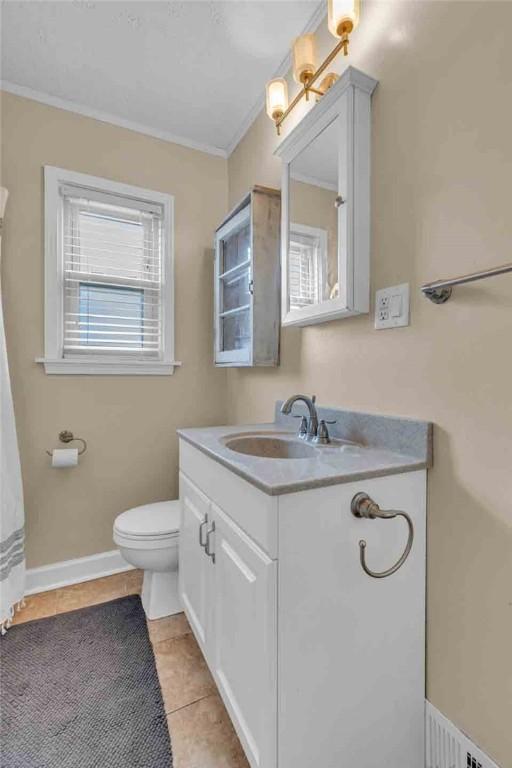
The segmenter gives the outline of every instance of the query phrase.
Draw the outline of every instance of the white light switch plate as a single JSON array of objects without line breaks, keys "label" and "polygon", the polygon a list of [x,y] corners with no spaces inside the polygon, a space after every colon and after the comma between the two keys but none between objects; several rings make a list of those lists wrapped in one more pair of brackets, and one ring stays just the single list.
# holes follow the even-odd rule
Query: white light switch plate
[{"label": "white light switch plate", "polygon": [[410,298],[409,284],[405,283],[400,285],[386,288],[377,291],[375,305],[375,329],[381,329],[392,328],[409,325],[409,296]]}]

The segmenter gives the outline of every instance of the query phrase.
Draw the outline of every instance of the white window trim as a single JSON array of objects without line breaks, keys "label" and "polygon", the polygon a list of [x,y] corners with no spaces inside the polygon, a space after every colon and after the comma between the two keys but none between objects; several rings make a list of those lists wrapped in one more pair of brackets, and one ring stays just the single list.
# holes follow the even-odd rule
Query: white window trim
[{"label": "white window trim", "polygon": [[[45,355],[41,358],[36,358],[36,362],[44,364],[46,374],[125,375],[171,375],[181,363],[174,360],[174,196],[114,181],[50,166],[44,166],[45,229]],[[102,191],[162,206],[164,213],[163,279],[165,286],[165,295],[163,301],[163,360],[130,360],[113,356],[86,356],[82,358],[64,358],[62,346],[63,311],[63,295],[59,281],[62,255],[59,250],[60,232],[62,227],[61,214],[62,208],[59,196],[59,185],[67,183]]]}]

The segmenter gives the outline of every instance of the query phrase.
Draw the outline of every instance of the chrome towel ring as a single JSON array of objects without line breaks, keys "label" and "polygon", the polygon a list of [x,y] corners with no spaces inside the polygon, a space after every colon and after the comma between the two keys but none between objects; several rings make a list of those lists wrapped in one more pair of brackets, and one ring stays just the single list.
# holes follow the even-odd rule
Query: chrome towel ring
[{"label": "chrome towel ring", "polygon": [[412,520],[406,512],[394,510],[381,510],[378,504],[372,500],[370,496],[364,492],[360,492],[354,496],[351,502],[351,512],[355,517],[369,519],[391,519],[399,516],[404,518],[408,525],[409,533],[407,543],[404,552],[396,563],[387,570],[380,572],[373,571],[367,566],[365,552],[367,544],[365,540],[359,540],[360,554],[360,560],[362,568],[370,577],[377,578],[384,578],[389,576],[396,572],[405,562],[411,550],[414,538],[414,528]]}]

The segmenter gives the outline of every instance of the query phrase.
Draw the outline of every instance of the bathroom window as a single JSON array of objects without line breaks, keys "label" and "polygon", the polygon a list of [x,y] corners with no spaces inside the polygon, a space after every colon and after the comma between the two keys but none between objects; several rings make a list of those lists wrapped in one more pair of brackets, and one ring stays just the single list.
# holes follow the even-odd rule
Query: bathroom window
[{"label": "bathroom window", "polygon": [[[74,340],[81,348],[107,348],[109,344],[120,345],[125,343],[128,347],[143,348],[145,341],[145,330],[144,289],[126,288],[122,286],[107,286],[90,283],[79,283],[79,310],[76,316],[77,320],[69,321],[76,335]],[[114,320],[123,320],[122,325]],[[119,310],[123,313],[122,317],[118,316]],[[148,343],[152,342],[150,334]]]},{"label": "bathroom window", "polygon": [[46,166],[45,171],[46,347],[44,362],[47,373],[172,374],[175,364],[173,350],[173,321],[172,224],[173,200],[171,196]]}]

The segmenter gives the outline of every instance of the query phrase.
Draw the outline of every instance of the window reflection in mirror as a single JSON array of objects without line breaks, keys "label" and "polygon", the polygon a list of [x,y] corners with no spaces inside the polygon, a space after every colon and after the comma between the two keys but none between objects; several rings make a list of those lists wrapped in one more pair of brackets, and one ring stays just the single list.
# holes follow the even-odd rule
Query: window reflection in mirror
[{"label": "window reflection in mirror", "polygon": [[338,256],[338,209],[335,204],[338,193],[338,163],[339,125],[336,119],[326,128],[300,153],[294,158],[290,165],[289,195],[290,215],[288,266],[288,310],[297,309],[339,297]]}]

